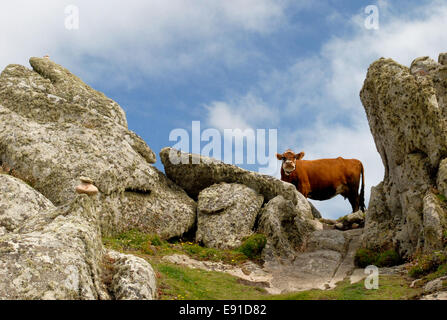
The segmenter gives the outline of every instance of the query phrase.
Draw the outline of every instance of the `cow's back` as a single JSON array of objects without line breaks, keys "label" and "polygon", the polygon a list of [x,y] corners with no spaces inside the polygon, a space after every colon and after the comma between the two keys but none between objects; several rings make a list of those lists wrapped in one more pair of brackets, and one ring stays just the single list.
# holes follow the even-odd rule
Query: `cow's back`
[{"label": "cow's back", "polygon": [[309,182],[311,191],[309,195],[312,199],[321,200],[328,199],[338,194],[342,194],[347,192],[347,186],[358,185],[358,179],[362,164],[358,159],[344,159],[340,157],[335,159],[302,160],[297,161],[297,169],[305,171]]}]

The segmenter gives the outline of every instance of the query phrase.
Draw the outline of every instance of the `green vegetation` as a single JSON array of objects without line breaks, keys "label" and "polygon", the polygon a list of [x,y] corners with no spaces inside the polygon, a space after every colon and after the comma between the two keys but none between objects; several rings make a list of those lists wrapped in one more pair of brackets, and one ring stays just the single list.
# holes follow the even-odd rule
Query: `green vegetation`
[{"label": "green vegetation", "polygon": [[250,259],[244,253],[239,250],[221,250],[203,247],[196,243],[190,241],[176,240],[172,242],[161,240],[158,236],[145,234],[136,230],[133,230],[124,232],[114,237],[104,237],[103,240],[104,244],[108,247],[118,251],[137,251],[140,253],[155,256],[161,256],[173,254],[185,254],[197,260],[204,260],[218,262],[222,262],[233,265],[240,264],[248,261]]},{"label": "green vegetation", "polygon": [[246,239],[239,248],[240,253],[241,252],[247,257],[251,259],[260,259],[261,254],[267,242],[265,235],[261,234],[254,234]]},{"label": "green vegetation", "polygon": [[438,199],[442,202],[447,202],[447,198],[442,194],[441,195],[440,193],[436,195]]},{"label": "green vegetation", "polygon": [[171,242],[162,240],[156,235],[145,234],[136,230],[131,230],[112,237],[104,237],[103,242],[106,247],[122,252],[136,255],[145,259],[150,262],[156,272],[160,299],[193,299],[260,299],[268,293],[263,289],[245,284],[237,278],[221,272],[211,272],[183,267],[162,261],[162,256],[176,254],[185,254],[197,260],[203,260],[219,262],[235,265],[249,261],[244,252],[258,259],[260,252],[265,245],[265,237],[257,235],[248,238],[238,250],[221,250],[210,248],[205,248],[196,243],[180,239]]},{"label": "green vegetation", "polygon": [[431,274],[430,276],[434,278],[447,274],[447,251],[445,250],[443,251],[437,251],[433,253],[429,254],[419,255],[414,259],[415,264],[409,271],[409,275],[414,278],[418,278],[426,275]]},{"label": "green vegetation", "polygon": [[396,251],[392,250],[388,250],[381,252],[377,252],[370,249],[360,248],[356,253],[354,259],[355,264],[360,268],[364,268],[370,265],[374,265],[378,267],[389,267],[397,265],[403,262],[402,260]]},{"label": "green vegetation", "polygon": [[145,254],[154,254],[155,247],[161,247],[167,249],[166,243],[163,243],[157,235],[151,235],[145,234],[136,230],[132,230],[120,234],[115,237],[104,237],[103,240],[104,244],[110,248],[118,251],[129,250],[136,250],[140,251]]},{"label": "green vegetation", "polygon": [[260,288],[246,285],[242,283],[236,278],[227,274],[219,272],[211,272],[183,267],[165,263],[151,263],[158,274],[159,292],[159,299],[166,300],[199,300],[204,299],[208,300],[245,299],[251,300],[254,299],[261,299],[267,296],[266,290]]},{"label": "green vegetation", "polygon": [[[230,275],[220,272],[214,272],[188,268],[163,261],[162,256],[178,253],[185,254],[197,260],[219,261],[235,265],[248,261],[248,256],[259,259],[259,253],[265,245],[265,238],[261,235],[254,235],[246,239],[238,250],[221,250],[205,248],[196,243],[185,241],[181,239],[169,242],[161,239],[157,236],[145,234],[138,231],[132,230],[113,237],[105,237],[103,240],[106,247],[125,253],[130,253],[145,259],[153,266],[157,278],[159,299],[167,300],[228,299],[260,300],[265,299],[290,300],[361,300],[376,299],[380,300],[401,299],[414,299],[422,293],[424,283],[447,273],[447,264],[439,264],[434,273],[427,275],[425,279],[414,288],[409,287],[412,279],[400,276],[380,276],[379,290],[366,290],[363,281],[351,285],[349,280],[341,281],[336,288],[331,290],[311,290],[279,295],[269,295],[265,289],[257,287]],[[367,265],[372,264],[390,265],[396,263],[397,255],[392,251],[377,253],[363,249],[357,252],[356,259]],[[104,261],[106,271],[105,282],[112,276],[112,266],[109,261]]]},{"label": "green vegetation", "polygon": [[349,279],[339,283],[335,289],[322,291],[323,290],[311,290],[288,294],[271,296],[267,299],[284,300],[401,300],[414,299],[422,293],[422,288],[409,288],[408,280],[406,280],[400,276],[379,276],[379,289],[375,290],[373,289],[369,290],[365,288],[363,280],[354,284],[350,284]]}]

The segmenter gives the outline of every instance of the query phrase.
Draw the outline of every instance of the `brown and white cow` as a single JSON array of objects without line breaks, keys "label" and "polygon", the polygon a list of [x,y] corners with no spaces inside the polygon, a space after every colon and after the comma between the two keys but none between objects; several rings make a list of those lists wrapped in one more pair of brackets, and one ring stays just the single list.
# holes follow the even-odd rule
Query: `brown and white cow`
[{"label": "brown and white cow", "polygon": [[[296,154],[289,149],[282,154],[276,154],[277,158],[282,161],[281,174],[281,180],[294,184],[299,192],[307,198],[315,200],[327,200],[339,194],[348,199],[354,212],[360,210],[365,211],[364,196],[364,169],[362,163],[356,159],[345,159],[340,157],[335,159],[303,160],[304,152]],[[360,181],[360,175],[362,178],[362,182],[360,194],[358,192]]]}]

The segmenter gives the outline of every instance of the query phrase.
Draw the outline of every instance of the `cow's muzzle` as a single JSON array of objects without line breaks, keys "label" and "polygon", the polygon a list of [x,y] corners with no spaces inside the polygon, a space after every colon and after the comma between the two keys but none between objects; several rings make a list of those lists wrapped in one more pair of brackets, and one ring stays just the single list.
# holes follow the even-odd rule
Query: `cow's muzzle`
[{"label": "cow's muzzle", "polygon": [[283,165],[283,169],[286,175],[288,175],[295,170],[295,165],[292,163],[285,162]]}]

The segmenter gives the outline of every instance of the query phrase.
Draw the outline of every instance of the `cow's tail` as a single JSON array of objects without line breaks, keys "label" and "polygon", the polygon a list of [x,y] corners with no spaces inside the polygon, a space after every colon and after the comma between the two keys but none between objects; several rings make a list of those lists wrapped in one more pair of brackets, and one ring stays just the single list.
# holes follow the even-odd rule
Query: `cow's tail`
[{"label": "cow's tail", "polygon": [[359,201],[360,209],[361,211],[365,212],[366,209],[365,204],[364,193],[365,183],[364,172],[364,168],[362,162],[361,164],[360,162],[361,166],[362,183],[359,197]]}]

